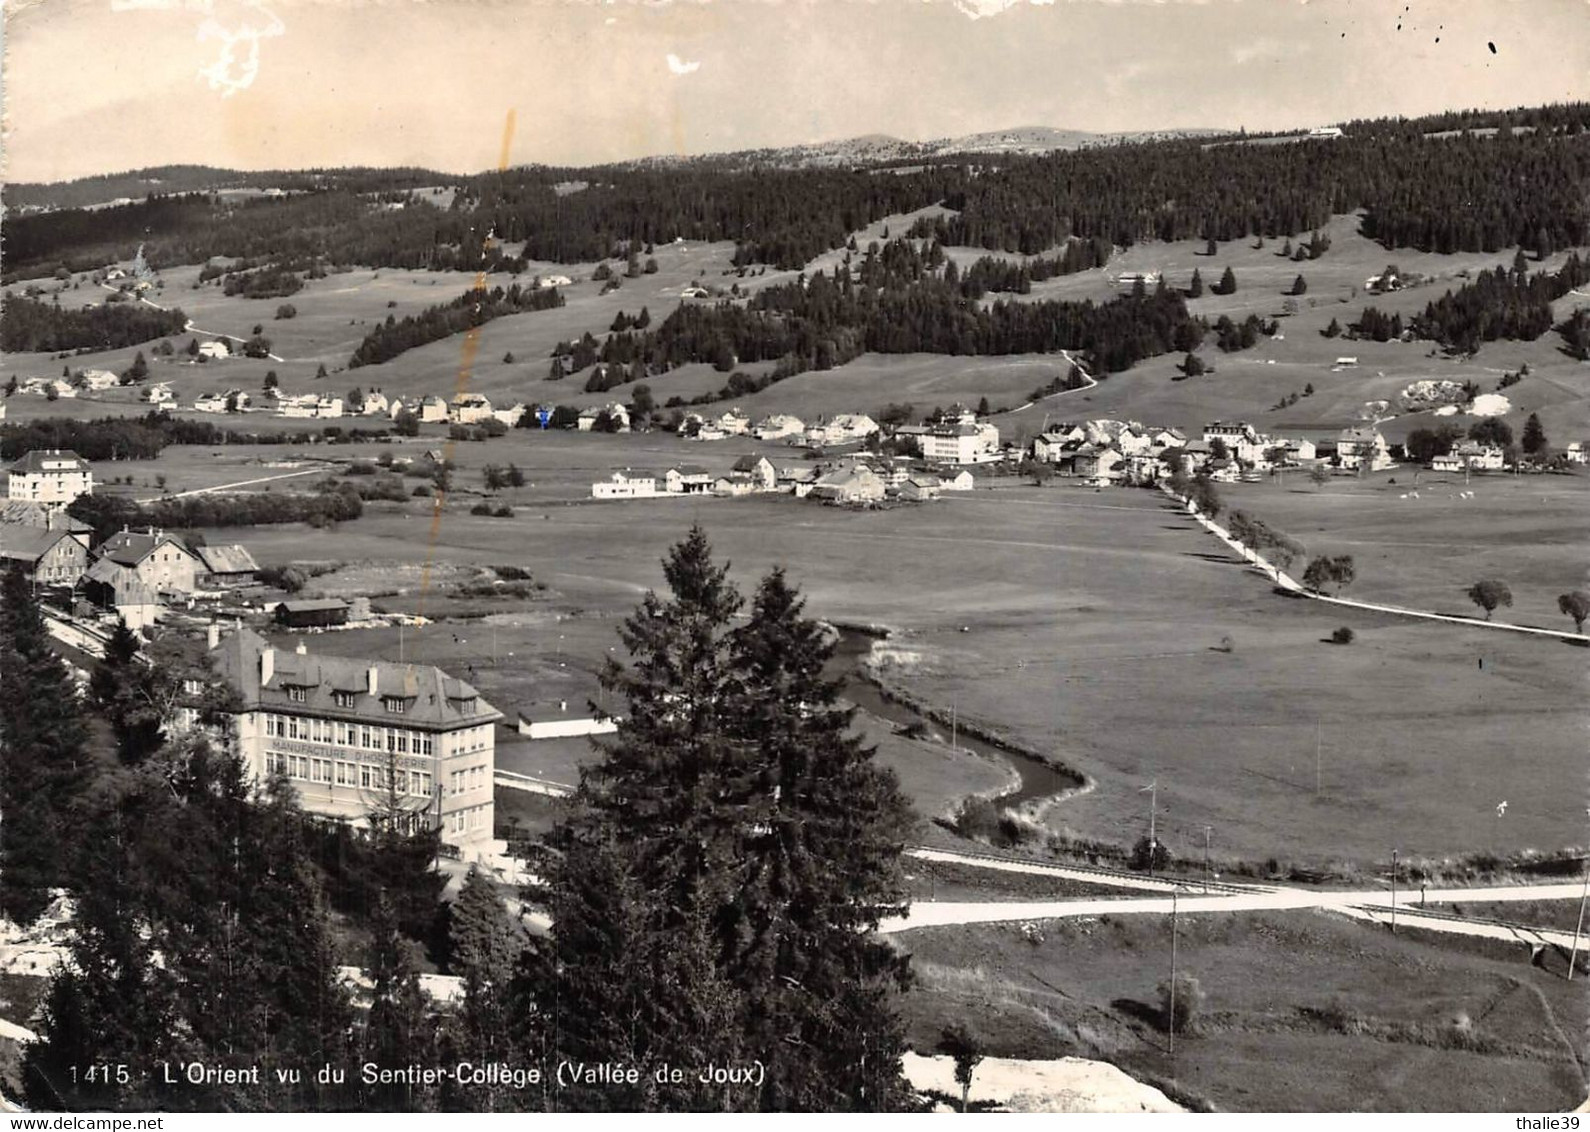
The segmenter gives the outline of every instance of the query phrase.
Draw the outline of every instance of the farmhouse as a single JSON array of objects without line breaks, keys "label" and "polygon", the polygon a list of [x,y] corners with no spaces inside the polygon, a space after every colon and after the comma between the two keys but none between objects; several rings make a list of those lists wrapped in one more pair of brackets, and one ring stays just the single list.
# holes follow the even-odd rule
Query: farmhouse
[{"label": "farmhouse", "polygon": [[223,340],[218,339],[200,343],[198,347],[198,353],[200,357],[213,360],[221,360],[231,357],[231,351],[227,343]]},{"label": "farmhouse", "polygon": [[93,494],[93,473],[90,464],[71,450],[32,450],[8,468],[7,495],[9,499],[37,503],[49,508],[64,508],[80,496]]},{"label": "farmhouse", "polygon": [[467,858],[488,848],[493,832],[494,724],[503,717],[469,684],[434,667],[346,657],[309,655],[302,642],[295,653],[281,653],[254,632],[241,627],[222,639],[215,625],[209,631],[209,653],[219,673],[240,697],[227,738],[257,783],[277,774],[286,775],[306,812],[362,826],[395,796],[410,829],[439,829],[441,840]]},{"label": "farmhouse", "polygon": [[450,411],[450,418],[453,423],[462,424],[474,424],[492,417],[493,409],[489,400],[482,394],[463,392],[455,395]]},{"label": "farmhouse", "polygon": [[390,405],[386,396],[378,388],[365,393],[359,410],[361,414],[371,416],[388,414],[390,410]]},{"label": "farmhouse", "polygon": [[798,498],[803,498],[809,494],[819,479],[819,473],[815,467],[808,465],[798,465],[779,468],[777,480],[778,488],[792,493]]},{"label": "farmhouse", "polygon": [[293,628],[326,627],[346,624],[349,618],[349,607],[347,603],[336,599],[306,599],[280,602],[275,606],[274,617],[278,624]]},{"label": "farmhouse", "polygon": [[1447,454],[1434,457],[1430,463],[1431,470],[1454,472],[1468,470],[1501,471],[1505,465],[1505,452],[1499,447],[1472,441],[1464,441]]},{"label": "farmhouse", "polygon": [[885,496],[885,483],[868,465],[861,463],[853,463],[834,470],[819,478],[810,493],[813,497],[842,503],[864,503],[881,501]]},{"label": "farmhouse", "polygon": [[744,435],[749,432],[751,423],[749,416],[739,409],[731,408],[716,419],[713,423],[723,432],[727,435]]},{"label": "farmhouse", "polygon": [[1336,440],[1337,465],[1345,469],[1355,470],[1367,466],[1368,471],[1377,471],[1392,465],[1389,447],[1379,429],[1359,427],[1343,429]]},{"label": "farmhouse", "polygon": [[120,380],[117,374],[107,370],[97,369],[84,371],[81,375],[82,387],[90,391],[100,391],[117,386]]},{"label": "farmhouse", "polygon": [[592,484],[592,497],[598,499],[627,498],[645,498],[658,496],[657,480],[654,473],[624,469],[613,472],[608,480]]},{"label": "farmhouse", "polygon": [[449,419],[450,410],[447,402],[439,396],[426,396],[420,404],[419,417],[422,423],[430,423],[443,422]]},{"label": "farmhouse", "polygon": [[197,576],[204,568],[199,559],[181,542],[166,532],[150,528],[141,532],[126,529],[108,539],[97,548],[95,556],[131,570],[140,582],[156,593],[173,592],[190,596],[196,588]]},{"label": "farmhouse", "polygon": [[674,494],[694,494],[707,493],[711,488],[714,478],[704,469],[695,465],[680,465],[667,471],[664,476],[664,485],[666,492]]},{"label": "farmhouse", "polygon": [[209,588],[233,587],[253,584],[259,567],[249,551],[240,544],[201,546],[195,551],[203,570],[199,581]]},{"label": "farmhouse", "polygon": [[1564,453],[1566,459],[1571,463],[1582,464],[1587,463],[1587,452],[1585,443],[1581,441],[1573,441],[1568,444]]},{"label": "farmhouse", "polygon": [[775,414],[764,418],[756,424],[751,432],[758,439],[767,440],[801,436],[805,430],[805,426],[799,418],[786,414]]},{"label": "farmhouse", "polygon": [[879,426],[869,417],[862,414],[840,414],[825,422],[820,422],[807,427],[805,437],[807,443],[816,446],[828,444],[841,444],[861,441],[880,431]]},{"label": "farmhouse", "polygon": [[551,275],[547,276],[538,276],[535,283],[539,289],[547,289],[555,287],[566,287],[572,285],[572,281],[567,275]]},{"label": "farmhouse", "polygon": [[[612,402],[601,408],[593,406],[582,411],[578,416],[576,426],[579,431],[608,431],[626,433],[630,431],[630,419],[627,407],[616,402]],[[598,428],[604,417],[610,426],[606,429]]]},{"label": "farmhouse", "polygon": [[751,454],[739,458],[732,467],[729,479],[748,484],[753,491],[773,491],[777,485],[778,477],[776,469],[766,458],[758,454]]},{"label": "farmhouse", "polygon": [[520,402],[509,408],[493,410],[492,417],[510,428],[516,428],[528,409],[524,403]]},{"label": "farmhouse", "polygon": [[937,476],[918,474],[907,479],[899,486],[899,498],[909,501],[924,501],[938,498],[944,486]]},{"label": "farmhouse", "polygon": [[88,569],[88,545],[85,537],[65,530],[34,526],[12,525],[0,530],[0,561],[19,568],[33,585],[75,585]]}]

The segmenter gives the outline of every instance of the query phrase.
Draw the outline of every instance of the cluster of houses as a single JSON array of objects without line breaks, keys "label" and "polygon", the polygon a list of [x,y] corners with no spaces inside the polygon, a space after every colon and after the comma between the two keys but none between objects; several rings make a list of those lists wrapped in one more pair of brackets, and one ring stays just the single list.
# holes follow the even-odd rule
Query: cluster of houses
[{"label": "cluster of houses", "polygon": [[714,441],[736,436],[752,436],[761,440],[783,440],[791,444],[805,444],[812,447],[834,446],[862,442],[882,431],[878,423],[864,414],[841,414],[808,424],[790,414],[772,414],[753,424],[751,418],[739,408],[732,408],[715,418],[692,412],[686,414],[678,429],[680,436],[705,441]]},{"label": "cluster of houses", "polygon": [[31,451],[8,468],[7,499],[0,513],[0,562],[20,568],[35,587],[65,588],[96,608],[118,612],[132,628],[140,628],[153,622],[168,601],[190,599],[194,594],[253,584],[259,567],[245,547],[236,545],[191,547],[167,531],[121,531],[94,547],[90,526],[70,516],[65,508],[80,496],[93,494],[93,471],[89,462],[70,450]]},{"label": "cluster of houses", "polygon": [[1134,421],[1095,419],[1046,430],[1032,442],[1031,457],[1052,467],[1058,474],[1075,476],[1095,485],[1152,484],[1181,466],[1192,472],[1204,471],[1217,481],[1232,482],[1275,469],[1326,464],[1345,470],[1380,470],[1393,465],[1390,448],[1382,434],[1372,427],[1308,431],[1289,436],[1264,435],[1248,422],[1211,422],[1200,434],[1191,436],[1179,429],[1146,426]]},{"label": "cluster of houses", "polygon": [[930,469],[922,461],[901,457],[854,456],[829,465],[810,463],[778,467],[759,453],[740,457],[728,472],[716,475],[694,464],[673,466],[660,476],[655,472],[626,469],[615,471],[608,479],[592,484],[593,499],[674,498],[707,495],[726,497],[774,493],[851,504],[877,503],[892,498],[915,502],[936,497],[941,491],[969,491],[975,486],[970,470]]}]

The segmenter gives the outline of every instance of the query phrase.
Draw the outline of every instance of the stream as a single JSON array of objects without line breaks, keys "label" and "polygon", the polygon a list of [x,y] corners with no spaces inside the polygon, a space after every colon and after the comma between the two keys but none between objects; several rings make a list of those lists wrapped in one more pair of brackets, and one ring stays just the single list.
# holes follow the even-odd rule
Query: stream
[{"label": "stream", "polygon": [[[841,696],[866,712],[902,728],[915,724],[923,724],[948,742],[943,725],[926,718],[909,706],[886,699],[875,684],[864,675],[864,663],[878,637],[855,629],[837,629],[839,640],[826,674],[830,677],[844,680]],[[1079,785],[1076,774],[1055,769],[1036,757],[1004,749],[961,730],[955,737],[955,745],[1011,766],[1020,777],[1020,785],[992,799],[1000,807],[1015,808],[1075,791]]]}]

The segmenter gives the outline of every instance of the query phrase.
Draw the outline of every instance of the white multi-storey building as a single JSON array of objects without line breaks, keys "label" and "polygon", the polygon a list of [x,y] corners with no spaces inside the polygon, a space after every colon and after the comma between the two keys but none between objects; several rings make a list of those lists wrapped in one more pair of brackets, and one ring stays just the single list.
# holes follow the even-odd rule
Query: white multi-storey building
[{"label": "white multi-storey building", "polygon": [[494,726],[502,717],[471,685],[434,667],[308,653],[302,642],[294,653],[281,650],[243,626],[223,636],[213,624],[209,631],[209,654],[220,674],[241,698],[230,730],[236,752],[258,782],[280,773],[294,788],[305,812],[362,826],[396,804],[410,828],[439,828],[442,842],[469,859],[490,848],[493,832]]},{"label": "white multi-storey building", "polygon": [[7,495],[9,499],[38,503],[49,508],[65,507],[79,497],[93,493],[93,475],[91,465],[72,450],[31,450],[8,469]]}]

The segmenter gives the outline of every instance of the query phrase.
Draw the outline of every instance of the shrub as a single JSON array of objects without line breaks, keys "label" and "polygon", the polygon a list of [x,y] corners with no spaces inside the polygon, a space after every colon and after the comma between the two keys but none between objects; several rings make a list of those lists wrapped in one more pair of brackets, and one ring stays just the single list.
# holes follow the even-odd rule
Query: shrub
[{"label": "shrub", "polygon": [[1163,870],[1171,864],[1171,854],[1162,842],[1152,841],[1145,835],[1135,843],[1128,863],[1131,868],[1138,871]]},{"label": "shrub", "polygon": [[997,806],[989,799],[971,797],[963,800],[958,809],[953,824],[955,829],[961,836],[971,839],[983,839],[994,840],[1000,834],[1000,812]]},{"label": "shrub", "polygon": [[[1197,1018],[1204,1001],[1204,994],[1198,980],[1190,975],[1178,974],[1173,981],[1167,980],[1159,985],[1161,1026],[1168,1032],[1182,1034],[1195,1032]],[[1174,997],[1171,992],[1174,984]]]},{"label": "shrub", "polygon": [[504,505],[496,508],[492,513],[493,517],[504,518],[512,518],[514,513],[511,507]]},{"label": "shrub", "polygon": [[297,593],[302,590],[308,579],[304,571],[296,567],[262,567],[257,573],[257,577],[260,582],[288,593]]},{"label": "shrub", "polygon": [[412,497],[430,497],[432,494],[432,489],[430,485],[426,484],[419,484],[414,487],[410,493]]},{"label": "shrub", "polygon": [[481,502],[473,506],[470,510],[471,515],[484,516],[490,516],[494,513],[492,505],[486,502]]},{"label": "shrub", "polygon": [[1355,633],[1350,627],[1342,626],[1333,631],[1331,637],[1332,642],[1339,645],[1349,645],[1355,640]]},{"label": "shrub", "polygon": [[533,576],[530,571],[524,568],[512,565],[499,565],[492,568],[499,577],[506,581],[531,581]]}]

